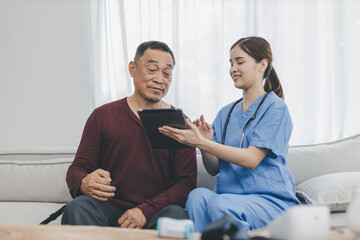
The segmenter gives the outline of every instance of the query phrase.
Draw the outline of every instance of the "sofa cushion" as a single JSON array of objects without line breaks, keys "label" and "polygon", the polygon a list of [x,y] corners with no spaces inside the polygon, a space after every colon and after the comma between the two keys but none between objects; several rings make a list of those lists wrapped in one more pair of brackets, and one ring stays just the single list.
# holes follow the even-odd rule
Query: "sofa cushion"
[{"label": "sofa cushion", "polygon": [[[64,204],[60,203],[30,202],[1,202],[0,207],[0,223],[7,223],[30,224],[39,224],[53,213],[61,208]],[[51,225],[60,225],[61,221],[61,215],[57,219],[49,223]]]},{"label": "sofa cushion", "polygon": [[293,175],[294,176],[296,185],[297,185],[309,179],[317,177],[325,174],[329,174],[339,172],[360,171],[360,133],[351,137],[332,142],[320,144],[297,146],[290,147],[287,157],[287,166]]},{"label": "sofa cushion", "polygon": [[313,178],[301,183],[297,187],[297,193],[300,197],[304,199],[307,204],[313,204],[328,205],[331,211],[345,211],[347,207],[351,200],[352,194],[354,190],[360,187],[360,172],[342,172],[338,173],[328,174]]},{"label": "sofa cushion", "polygon": [[73,159],[74,158],[61,158],[59,159],[29,160],[0,160],[0,201],[23,201],[46,202],[67,202],[72,199],[69,192],[65,179],[67,170]]}]

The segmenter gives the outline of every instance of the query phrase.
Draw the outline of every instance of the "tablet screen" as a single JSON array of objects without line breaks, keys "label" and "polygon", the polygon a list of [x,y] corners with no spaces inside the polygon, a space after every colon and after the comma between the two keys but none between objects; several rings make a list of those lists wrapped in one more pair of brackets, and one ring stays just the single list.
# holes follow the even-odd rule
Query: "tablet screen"
[{"label": "tablet screen", "polygon": [[139,116],[144,128],[147,135],[153,148],[190,148],[192,147],[179,143],[179,142],[160,133],[158,129],[161,126],[169,126],[182,129],[186,129],[187,125],[185,121],[185,117],[181,109],[171,108],[165,109],[139,109],[138,112]]}]

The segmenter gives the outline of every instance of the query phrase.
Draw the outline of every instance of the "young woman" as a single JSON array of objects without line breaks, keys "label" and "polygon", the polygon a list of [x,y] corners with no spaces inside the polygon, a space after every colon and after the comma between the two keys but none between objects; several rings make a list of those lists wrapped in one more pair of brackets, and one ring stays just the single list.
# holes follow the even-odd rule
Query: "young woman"
[{"label": "young woman", "polygon": [[237,220],[239,229],[248,231],[263,227],[289,207],[300,204],[295,195],[295,186],[293,177],[286,167],[286,156],[288,152],[289,141],[293,127],[289,112],[283,98],[283,92],[280,82],[272,65],[272,53],[269,43],[261,37],[250,37],[240,39],[230,48],[230,74],[236,88],[243,89],[243,98],[222,108],[217,115],[212,126],[205,121],[203,115],[192,123],[188,121],[189,129],[181,130],[166,126],[159,128],[160,132],[185,144],[198,147],[201,151],[205,168],[212,175],[217,175],[217,183],[214,191],[203,188],[197,188],[190,193],[187,201],[186,208],[191,218],[195,223],[196,231],[202,232],[206,225],[219,219],[226,215],[230,215]]}]

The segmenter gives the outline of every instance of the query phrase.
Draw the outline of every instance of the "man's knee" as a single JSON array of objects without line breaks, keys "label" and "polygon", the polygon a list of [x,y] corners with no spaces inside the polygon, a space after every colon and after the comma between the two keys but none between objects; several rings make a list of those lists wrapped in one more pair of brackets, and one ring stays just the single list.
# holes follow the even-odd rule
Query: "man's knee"
[{"label": "man's knee", "polygon": [[98,225],[98,224],[91,222],[88,221],[93,218],[93,214],[94,214],[98,211],[97,206],[98,204],[99,206],[99,201],[89,196],[85,195],[82,195],[70,201],[67,205],[64,210],[63,216],[62,217],[61,224],[70,225]]},{"label": "man's knee", "polygon": [[171,205],[169,206],[168,206],[159,211],[160,214],[165,217],[169,217],[177,219],[189,219],[189,215],[188,214],[183,207],[182,207],[175,205]]},{"label": "man's knee", "polygon": [[75,213],[79,211],[83,211],[84,207],[89,205],[92,201],[96,200],[89,196],[86,195],[82,195],[74,199],[68,203],[64,210],[64,214],[71,214]]},{"label": "man's knee", "polygon": [[154,229],[156,228],[157,220],[161,217],[167,217],[177,219],[189,219],[189,215],[188,214],[184,208],[176,205],[170,205],[166,207],[165,207],[158,212],[151,218],[146,227],[146,228],[150,229]]}]

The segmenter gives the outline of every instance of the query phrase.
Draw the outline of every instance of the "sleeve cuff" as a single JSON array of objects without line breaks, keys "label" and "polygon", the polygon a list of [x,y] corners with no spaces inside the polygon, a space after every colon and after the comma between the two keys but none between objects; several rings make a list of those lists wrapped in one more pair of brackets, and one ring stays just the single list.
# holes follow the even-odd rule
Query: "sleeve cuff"
[{"label": "sleeve cuff", "polygon": [[279,151],[277,151],[276,147],[274,147],[272,143],[255,142],[251,142],[251,144],[249,145],[254,146],[260,148],[267,148],[269,150],[273,157],[278,157],[280,155]]},{"label": "sleeve cuff", "polygon": [[83,195],[83,194],[80,189],[81,185],[81,182],[83,178],[88,174],[85,173],[80,173],[82,174],[77,174],[79,175],[75,178],[80,180],[75,183],[74,182],[73,188],[71,188],[70,192],[73,198],[75,198],[81,195]]},{"label": "sleeve cuff", "polygon": [[151,218],[156,212],[157,211],[156,208],[152,206],[147,203],[144,203],[138,206],[137,207],[141,209],[147,221],[148,222],[149,222]]}]

